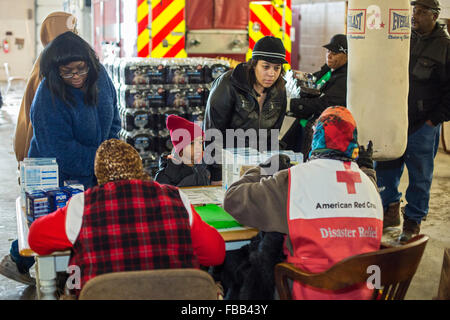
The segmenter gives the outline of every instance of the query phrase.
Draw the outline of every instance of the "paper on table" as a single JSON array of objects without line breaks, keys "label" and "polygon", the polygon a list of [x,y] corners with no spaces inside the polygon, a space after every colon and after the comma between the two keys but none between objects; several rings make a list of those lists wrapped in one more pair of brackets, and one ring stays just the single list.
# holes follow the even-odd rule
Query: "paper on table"
[{"label": "paper on table", "polygon": [[209,204],[213,204],[222,205],[224,197],[224,191],[221,186],[216,187],[210,187],[186,188],[182,188],[182,193],[186,194],[192,205]]}]

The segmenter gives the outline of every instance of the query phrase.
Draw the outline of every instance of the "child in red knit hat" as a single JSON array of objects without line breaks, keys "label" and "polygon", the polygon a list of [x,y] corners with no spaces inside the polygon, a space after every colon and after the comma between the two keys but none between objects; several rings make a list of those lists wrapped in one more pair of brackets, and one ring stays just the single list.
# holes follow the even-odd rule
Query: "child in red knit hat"
[{"label": "child in red knit hat", "polygon": [[166,120],[167,129],[169,130],[173,147],[171,154],[165,154],[161,155],[159,163],[159,169],[155,176],[155,180],[162,184],[168,184],[180,187],[210,185],[210,173],[203,162],[203,140],[204,134],[201,128],[196,124],[181,117],[174,115],[169,115]]}]

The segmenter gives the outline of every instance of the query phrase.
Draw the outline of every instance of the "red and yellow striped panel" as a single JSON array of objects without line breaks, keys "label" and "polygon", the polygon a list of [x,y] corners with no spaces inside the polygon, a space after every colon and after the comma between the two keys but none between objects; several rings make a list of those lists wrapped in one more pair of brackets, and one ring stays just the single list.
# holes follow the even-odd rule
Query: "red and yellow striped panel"
[{"label": "red and yellow striped panel", "polygon": [[138,57],[149,57],[149,53],[150,35],[148,27],[149,21],[149,6],[147,0],[137,0],[137,20],[138,30],[137,47]]},{"label": "red and yellow striped panel", "polygon": [[[272,1],[264,1],[250,2],[249,7],[250,11],[249,24],[249,50],[246,56],[247,60],[251,58],[254,45],[258,40],[265,36],[271,35],[282,39],[284,45],[286,50],[286,59],[290,64],[291,60],[291,41],[290,37],[291,31],[292,21],[291,0],[274,0]],[[284,28],[285,32],[283,32],[283,7],[286,6],[284,18]]]},{"label": "red and yellow striped panel", "polygon": [[183,58],[188,56],[185,50],[185,34],[186,30],[185,15],[185,0],[151,0],[151,7],[152,13],[151,36],[152,40],[151,47],[151,57],[156,58],[163,58],[170,57]]},{"label": "red and yellow striped panel", "polygon": [[275,4],[274,9],[278,13],[274,15],[277,16],[277,22],[280,21],[280,26],[282,25],[283,11],[283,6],[285,6],[284,24],[284,28],[285,32],[283,33],[281,38],[285,47],[286,51],[286,59],[290,65],[291,61],[292,43],[291,38],[292,16],[291,4],[291,0],[274,0]]}]

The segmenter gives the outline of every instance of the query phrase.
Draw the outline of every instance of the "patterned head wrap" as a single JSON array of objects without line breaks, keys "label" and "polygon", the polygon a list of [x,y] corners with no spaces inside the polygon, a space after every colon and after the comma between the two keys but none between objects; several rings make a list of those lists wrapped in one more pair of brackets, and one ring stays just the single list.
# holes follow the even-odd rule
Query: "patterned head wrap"
[{"label": "patterned head wrap", "polygon": [[312,150],[310,154],[310,158],[328,158],[344,160],[355,160],[358,158],[359,150],[357,139],[357,132],[356,123],[351,113],[347,108],[340,106],[334,106],[326,109],[319,117],[315,128],[312,144]]},{"label": "patterned head wrap", "polygon": [[94,169],[99,186],[111,181],[122,180],[130,180],[134,179],[141,180],[150,180],[149,175],[144,171],[141,158],[136,150],[131,145],[117,139],[110,139],[103,142],[99,147],[96,153]]}]

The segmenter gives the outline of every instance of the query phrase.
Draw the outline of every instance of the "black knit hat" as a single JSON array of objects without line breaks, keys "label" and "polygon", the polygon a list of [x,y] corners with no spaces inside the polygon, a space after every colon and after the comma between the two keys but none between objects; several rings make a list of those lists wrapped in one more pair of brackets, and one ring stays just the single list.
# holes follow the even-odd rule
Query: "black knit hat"
[{"label": "black knit hat", "polygon": [[252,60],[262,60],[273,63],[279,64],[283,64],[288,63],[285,59],[286,53],[284,46],[281,39],[271,36],[265,36],[256,42],[253,49],[252,56]]},{"label": "black knit hat", "polygon": [[346,35],[342,34],[336,34],[330,39],[330,43],[327,44],[323,46],[325,48],[333,52],[338,53],[342,52],[343,53],[348,54],[347,39]]}]

